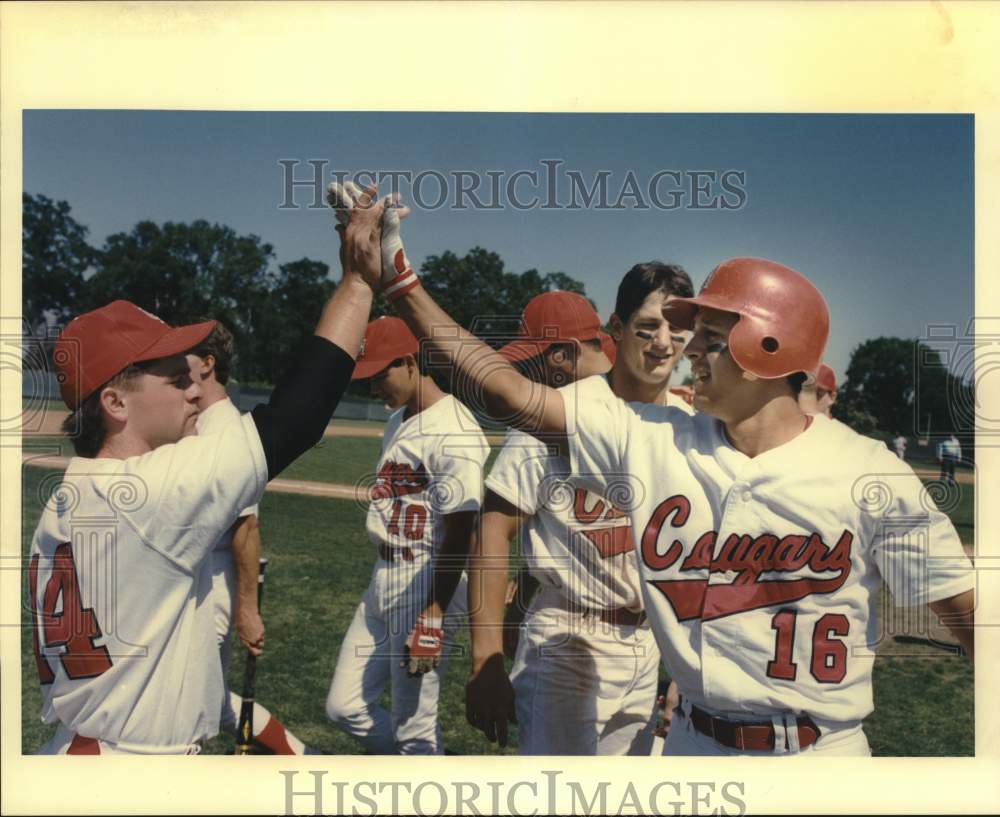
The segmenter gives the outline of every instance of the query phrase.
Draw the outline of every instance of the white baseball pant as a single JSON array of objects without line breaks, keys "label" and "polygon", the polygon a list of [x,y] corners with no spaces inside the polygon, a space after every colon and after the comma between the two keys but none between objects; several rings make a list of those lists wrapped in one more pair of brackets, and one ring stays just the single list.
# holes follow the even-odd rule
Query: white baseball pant
[{"label": "white baseball pant", "polygon": [[[797,747],[798,738],[793,716],[786,719],[790,728],[785,728],[781,718],[772,719],[776,726],[776,748],[771,751],[743,751],[725,746],[695,729],[687,712],[689,708],[682,695],[682,705],[675,710],[672,724],[664,743],[663,756],[753,756],[806,755],[818,753],[834,756],[871,756],[870,748],[860,723],[845,724],[813,718],[821,733],[820,738],[814,743],[801,750]],[[745,720],[767,720],[761,717],[745,716]]]},{"label": "white baseball pant", "polygon": [[82,738],[60,722],[55,734],[49,741],[36,751],[37,755],[95,754],[100,755],[192,755],[199,754],[201,750],[200,744],[165,746],[137,745],[121,743],[113,743],[98,739]]},{"label": "white baseball pant", "polygon": [[[426,600],[426,593],[421,590],[399,594],[392,592],[392,567],[383,563],[376,570],[343,640],[326,702],[326,714],[337,726],[356,739],[372,754],[443,754],[443,744],[438,715],[438,700],[446,668],[449,646],[453,645],[455,630],[467,614],[467,580],[464,573],[445,616],[445,653],[438,668],[421,676],[409,678],[406,668],[398,666],[405,653],[404,646],[411,629]],[[388,684],[391,689],[391,712],[376,702]],[[412,587],[423,588],[427,582],[417,579]],[[429,571],[422,571],[425,579]]]},{"label": "white baseball pant", "polygon": [[653,744],[652,730],[656,721],[655,705],[660,657],[649,624],[637,627],[607,624],[596,617],[567,612],[562,596],[556,590],[542,589],[536,597],[522,627],[511,679],[514,688],[520,751],[526,755],[650,755]]}]

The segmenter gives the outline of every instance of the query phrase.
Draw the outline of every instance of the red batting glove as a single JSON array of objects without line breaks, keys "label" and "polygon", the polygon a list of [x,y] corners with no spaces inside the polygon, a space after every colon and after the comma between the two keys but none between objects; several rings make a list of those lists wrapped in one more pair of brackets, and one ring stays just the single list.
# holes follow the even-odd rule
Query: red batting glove
[{"label": "red batting glove", "polygon": [[443,649],[443,622],[441,618],[435,618],[421,614],[418,618],[406,641],[406,657],[400,662],[400,666],[407,667],[407,672],[410,677],[422,675],[438,667],[441,660]]}]

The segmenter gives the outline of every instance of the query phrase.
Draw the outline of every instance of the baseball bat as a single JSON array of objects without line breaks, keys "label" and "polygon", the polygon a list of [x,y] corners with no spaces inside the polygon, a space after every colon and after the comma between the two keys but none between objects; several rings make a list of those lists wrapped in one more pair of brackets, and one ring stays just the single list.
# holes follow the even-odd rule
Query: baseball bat
[{"label": "baseball bat", "polygon": [[[256,676],[256,657],[248,650],[246,660],[242,699],[237,735],[236,755],[249,755],[253,736],[253,716]],[[265,568],[268,562],[267,558],[260,558],[257,591],[258,611],[261,609]]]}]

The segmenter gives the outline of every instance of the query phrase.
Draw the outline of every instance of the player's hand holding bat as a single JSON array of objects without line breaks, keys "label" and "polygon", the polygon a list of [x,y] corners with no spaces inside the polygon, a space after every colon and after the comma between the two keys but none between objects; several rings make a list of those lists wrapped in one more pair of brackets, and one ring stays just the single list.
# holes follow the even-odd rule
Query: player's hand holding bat
[{"label": "player's hand holding bat", "polygon": [[481,730],[489,741],[498,743],[502,747],[506,747],[508,740],[508,722],[516,723],[515,707],[514,703],[515,695],[504,664],[504,658],[499,652],[490,656],[480,667],[474,665],[466,684],[466,712],[467,722],[475,728]]},{"label": "player's hand holding bat", "polygon": [[[247,655],[242,696],[242,702],[237,731],[237,741],[235,755],[249,755],[253,732],[253,716],[256,680],[256,656],[260,654],[261,649],[254,650],[248,645],[249,654]],[[259,565],[257,592],[257,606],[258,612],[262,602],[264,573],[268,562],[267,558],[260,558]],[[261,624],[260,644],[263,645],[263,625]]]},{"label": "player's hand holding bat", "polygon": [[406,640],[405,649],[406,655],[399,665],[407,668],[407,674],[411,677],[422,675],[438,667],[442,656],[444,640],[442,618],[433,616],[424,611],[418,618]]},{"label": "player's hand holding bat", "polygon": [[237,632],[241,643],[254,657],[258,657],[262,654],[264,645],[265,626],[257,608],[250,609],[238,603],[235,619]]}]

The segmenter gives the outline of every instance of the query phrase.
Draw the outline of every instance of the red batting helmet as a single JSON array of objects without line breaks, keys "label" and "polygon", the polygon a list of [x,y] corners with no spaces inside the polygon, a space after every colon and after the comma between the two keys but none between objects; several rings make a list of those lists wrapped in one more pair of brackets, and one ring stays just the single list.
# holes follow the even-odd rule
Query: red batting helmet
[{"label": "red batting helmet", "polygon": [[762,258],[738,257],[725,261],[715,268],[694,298],[671,299],[663,308],[664,317],[673,324],[684,329],[693,329],[696,312],[702,307],[737,313],[741,318],[730,332],[728,345],[731,356],[742,369],[765,379],[776,379],[798,372],[817,372],[829,333],[829,312],[823,296],[815,286],[799,273],[786,266]]}]

